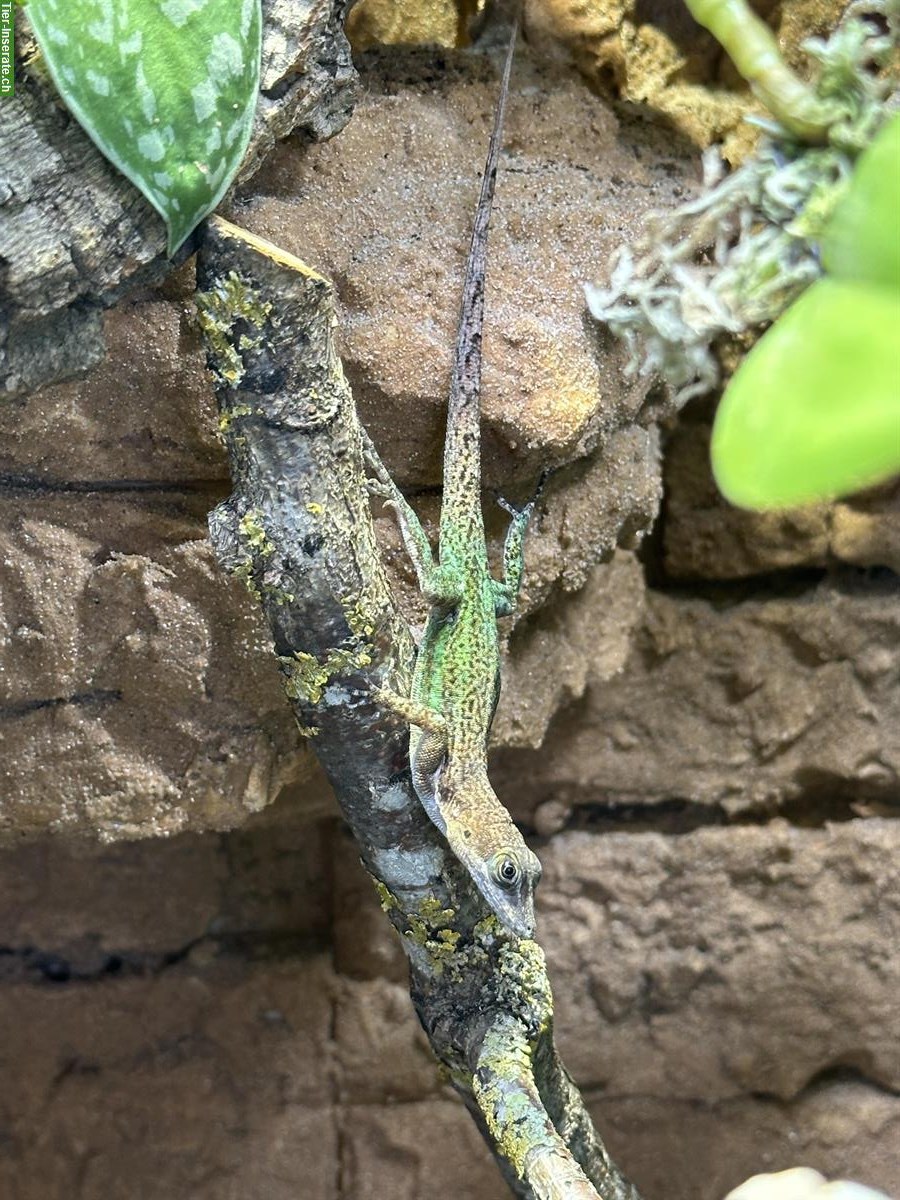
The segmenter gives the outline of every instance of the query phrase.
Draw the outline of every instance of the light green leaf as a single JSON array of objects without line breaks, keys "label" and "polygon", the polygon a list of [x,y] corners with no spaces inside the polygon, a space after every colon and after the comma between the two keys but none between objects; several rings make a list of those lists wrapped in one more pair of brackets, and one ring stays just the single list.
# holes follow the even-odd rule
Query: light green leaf
[{"label": "light green leaf", "polygon": [[712,470],[721,492],[735,505],[753,509],[785,508],[828,499],[879,483],[900,471],[900,291],[824,278],[811,286],[759,341],[736,372],[717,409],[711,444]]},{"label": "light green leaf", "polygon": [[846,191],[839,202],[824,235],[822,248],[823,262],[828,272],[844,279],[854,279],[900,289],[900,113],[896,113],[887,123],[859,159]]},{"label": "light green leaf", "polygon": [[169,255],[173,254],[197,224],[218,204],[238,169],[248,143],[258,93],[261,45],[261,0],[30,0],[27,11],[54,82],[67,106],[104,155],[136,185],[167,222]]}]

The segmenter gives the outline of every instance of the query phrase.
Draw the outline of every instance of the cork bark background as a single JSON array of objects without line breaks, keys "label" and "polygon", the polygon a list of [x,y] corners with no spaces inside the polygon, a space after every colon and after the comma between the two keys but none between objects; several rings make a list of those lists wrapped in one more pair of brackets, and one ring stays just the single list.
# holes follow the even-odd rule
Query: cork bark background
[{"label": "cork bark background", "polygon": [[[586,318],[579,283],[602,275],[614,248],[696,185],[698,130],[611,102],[568,64],[569,55],[609,88],[601,61],[629,63],[618,93],[639,89],[632,9],[587,52],[563,19],[570,5],[531,6],[533,36],[516,61],[492,232],[485,355],[485,477],[489,531],[497,550],[506,519],[490,497],[526,498],[543,466],[557,466],[528,545],[524,604],[509,639],[493,766],[497,789],[545,862],[537,910],[556,997],[559,1046],[617,1160],[651,1200],[716,1200],[750,1173],[803,1163],[900,1194],[900,973],[899,492],[889,490],[804,514],[748,518],[718,501],[705,464],[710,414],[702,403],[675,417],[661,389],[622,380],[623,355]],[[408,1001],[404,961],[307,746],[295,731],[251,596],[217,569],[206,536],[206,513],[229,489],[192,310],[193,261],[154,286],[135,280],[101,316],[107,354],[84,379],[48,385],[0,409],[0,666],[0,1194],[16,1199],[269,1200],[503,1196],[502,1183],[468,1116],[436,1073]],[[343,357],[364,420],[402,485],[432,524],[438,513],[443,405],[467,239],[496,85],[496,61],[483,53],[389,47],[358,53],[359,99],[350,124],[325,143],[298,134],[272,149],[224,210],[233,221],[284,246],[336,281]],[[390,519],[378,522],[394,581],[415,611],[411,574]]]}]

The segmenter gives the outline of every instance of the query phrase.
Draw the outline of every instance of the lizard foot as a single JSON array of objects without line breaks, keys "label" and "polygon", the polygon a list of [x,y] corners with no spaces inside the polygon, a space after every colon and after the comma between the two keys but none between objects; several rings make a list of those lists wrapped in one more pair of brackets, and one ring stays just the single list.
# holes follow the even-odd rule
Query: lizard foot
[{"label": "lizard foot", "polygon": [[541,473],[538,482],[530,500],[520,507],[516,507],[502,497],[497,497],[497,504],[513,518],[527,520],[543,493],[545,485],[552,472],[550,468],[545,468]]}]

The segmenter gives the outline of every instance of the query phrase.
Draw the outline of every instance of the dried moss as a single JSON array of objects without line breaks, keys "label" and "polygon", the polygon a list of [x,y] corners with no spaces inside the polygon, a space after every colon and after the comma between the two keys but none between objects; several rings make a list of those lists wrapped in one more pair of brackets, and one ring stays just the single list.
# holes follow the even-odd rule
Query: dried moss
[{"label": "dried moss", "polygon": [[[616,257],[609,287],[587,286],[587,301],[592,314],[628,345],[630,356],[627,372],[647,376],[659,374],[674,388],[679,403],[717,387],[722,371],[716,343],[724,335],[737,336],[775,320],[821,272],[817,241],[848,180],[856,160],[888,115],[884,100],[886,81],[870,70],[872,62],[886,62],[897,41],[897,0],[872,0],[861,17],[850,14],[827,42],[809,41],[805,48],[821,62],[816,94],[839,107],[843,116],[831,127],[826,146],[805,146],[773,122],[755,154],[728,176],[715,149],[704,154],[704,184],[700,197],[657,219],[635,254],[624,246]],[[868,19],[880,13],[890,30],[886,35]]]}]

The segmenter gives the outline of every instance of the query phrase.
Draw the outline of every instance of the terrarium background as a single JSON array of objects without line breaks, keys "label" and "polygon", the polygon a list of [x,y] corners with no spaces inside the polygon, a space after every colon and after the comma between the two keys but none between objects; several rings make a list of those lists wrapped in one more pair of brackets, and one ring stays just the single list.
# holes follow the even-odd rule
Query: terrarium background
[{"label": "terrarium background", "polygon": [[[802,1162],[891,1191],[900,1190],[900,1063],[896,1024],[898,908],[898,603],[900,512],[895,491],[785,517],[745,517],[718,502],[706,465],[709,412],[700,404],[673,421],[662,396],[621,380],[622,355],[584,318],[580,281],[600,276],[614,249],[696,184],[698,146],[737,127],[741,99],[697,101],[709,77],[732,85],[728,67],[674,5],[592,9],[592,27],[547,0],[529,5],[531,44],[518,57],[491,247],[485,410],[486,484],[524,496],[544,463],[562,464],[529,545],[524,615],[512,633],[494,768],[499,794],[534,836],[546,868],[538,910],[557,1000],[559,1045],[619,1163],[652,1198],[716,1200],[748,1174]],[[207,1198],[501,1196],[501,1181],[469,1118],[437,1075],[407,998],[404,962],[308,750],[295,732],[251,597],[214,567],[204,516],[229,487],[192,312],[190,262],[158,288],[133,289],[104,316],[107,356],[84,381],[55,384],[11,403],[0,412],[3,662],[0,890],[0,1192],[20,1200],[125,1196]],[[451,49],[384,47],[357,56],[362,86],[353,120],[330,142],[286,141],[241,190],[228,215],[330,274],[341,296],[343,358],[365,421],[425,515],[436,516],[443,396],[465,247],[496,77],[486,61]],[[834,24],[835,8],[789,3],[776,16],[789,43]],[[412,583],[390,521],[379,523],[400,588]],[[611,110],[609,89],[653,111]],[[573,51],[598,93],[564,60]]]}]

